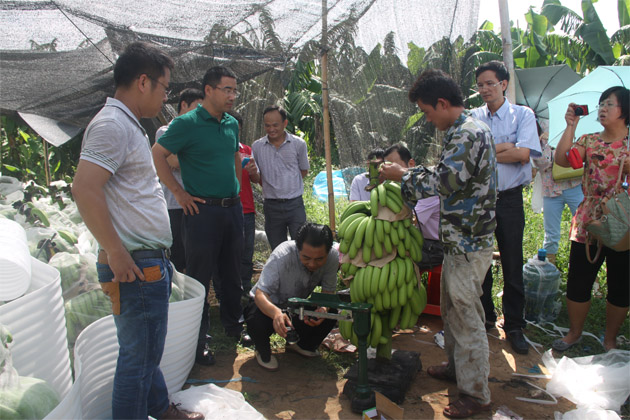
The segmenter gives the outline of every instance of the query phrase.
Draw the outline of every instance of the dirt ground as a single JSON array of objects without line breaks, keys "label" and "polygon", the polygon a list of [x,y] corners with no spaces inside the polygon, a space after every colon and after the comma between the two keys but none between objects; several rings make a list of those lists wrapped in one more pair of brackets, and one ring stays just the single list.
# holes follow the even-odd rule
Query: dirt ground
[{"label": "dirt ground", "polygon": [[[240,353],[221,352],[217,353],[217,365],[210,367],[194,366],[189,378],[202,379],[227,380],[243,377],[252,379],[230,382],[223,386],[243,393],[250,404],[268,419],[361,419],[360,415],[353,413],[350,407],[350,401],[342,392],[346,379],[337,379],[337,372],[331,372],[330,365],[319,359],[306,359],[294,353],[285,353],[282,349],[275,352],[280,365],[279,372],[269,372],[259,367],[255,359],[253,349]],[[493,401],[491,413],[474,417],[479,419],[490,418],[500,410],[508,409],[526,419],[554,419],[554,411],[566,412],[575,408],[574,404],[562,398],[554,406],[520,401],[515,397],[550,399],[524,382],[530,382],[544,389],[548,380],[517,377],[513,373],[529,374],[539,366],[544,370],[540,355],[530,347],[529,355],[519,355],[513,352],[502,331],[494,329],[489,333],[490,357],[491,369],[489,383]],[[443,419],[442,410],[449,401],[457,396],[457,386],[430,378],[426,373],[426,367],[440,363],[445,360],[444,353],[434,342],[433,335],[442,329],[442,321],[440,317],[422,314],[413,332],[396,335],[393,342],[394,349],[419,352],[423,370],[418,372],[402,404],[405,419]]]}]

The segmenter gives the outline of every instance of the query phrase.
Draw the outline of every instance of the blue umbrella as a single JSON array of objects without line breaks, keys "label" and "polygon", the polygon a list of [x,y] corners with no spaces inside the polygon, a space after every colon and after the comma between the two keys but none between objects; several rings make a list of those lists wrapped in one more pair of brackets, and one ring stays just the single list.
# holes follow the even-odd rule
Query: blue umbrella
[{"label": "blue umbrella", "polygon": [[630,66],[600,66],[566,90],[548,102],[550,123],[549,136],[549,145],[555,147],[559,141],[566,127],[566,123],[564,117],[569,103],[575,103],[579,105],[588,105],[589,112],[587,116],[581,117],[576,129],[576,139],[584,134],[603,131],[603,128],[597,119],[597,106],[602,92],[610,87],[619,86],[630,87]]}]

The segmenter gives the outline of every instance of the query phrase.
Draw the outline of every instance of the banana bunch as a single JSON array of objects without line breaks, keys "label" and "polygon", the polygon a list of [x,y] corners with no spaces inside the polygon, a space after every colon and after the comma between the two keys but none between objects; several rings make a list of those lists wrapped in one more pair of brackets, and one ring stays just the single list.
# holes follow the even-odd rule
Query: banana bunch
[{"label": "banana bunch", "polygon": [[98,288],[79,295],[65,302],[65,308],[67,335],[69,343],[73,345],[81,331],[90,324],[99,319],[112,313],[112,305],[110,300],[99,287]]},{"label": "banana bunch", "polygon": [[[344,277],[353,276],[350,285],[351,302],[366,302],[372,304],[371,323],[371,330],[367,344],[374,347],[390,343],[392,330],[398,325],[403,329],[412,327],[426,306],[427,294],[423,285],[418,286],[414,263],[421,261],[423,240],[421,232],[407,219],[392,222],[378,218],[380,208],[388,207],[394,213],[400,213],[404,205],[398,184],[386,182],[371,190],[371,202],[352,202],[342,214],[338,231],[340,242],[339,251],[353,259],[361,251],[363,261],[368,266],[361,268],[349,262],[343,263],[341,269]],[[342,336],[357,345],[357,338],[351,321],[340,321],[339,328]],[[381,268],[368,264],[373,260],[393,253],[396,249],[396,257]]]}]

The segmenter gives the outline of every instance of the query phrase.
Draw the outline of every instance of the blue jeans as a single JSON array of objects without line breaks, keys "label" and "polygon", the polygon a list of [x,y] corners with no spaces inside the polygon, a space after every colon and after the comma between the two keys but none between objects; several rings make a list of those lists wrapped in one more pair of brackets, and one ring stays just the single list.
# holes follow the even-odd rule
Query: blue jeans
[{"label": "blue jeans", "polygon": [[555,197],[543,197],[543,205],[544,227],[545,235],[544,237],[543,248],[546,249],[548,254],[557,254],[558,250],[558,245],[561,234],[561,219],[565,204],[568,205],[572,215],[574,215],[579,204],[583,201],[584,197],[582,190],[582,186],[580,185],[562,191],[562,195]]},{"label": "blue jeans", "polygon": [[251,280],[253,272],[253,258],[255,234],[255,213],[247,213],[243,215],[243,221],[244,237],[243,250],[241,264],[241,281],[244,295],[248,294],[252,287]]},{"label": "blue jeans", "polygon": [[[151,282],[136,280],[132,282],[119,282],[120,300],[120,315],[114,315],[118,341],[120,347],[114,381],[112,401],[112,419],[145,419],[150,415],[158,419],[168,408],[168,392],[163,375],[159,366],[164,349],[168,319],[168,303],[171,291],[172,266],[167,258],[148,258],[134,260],[140,269],[159,266],[161,278]],[[101,283],[111,282],[114,275],[107,264],[97,264],[98,278]]]}]

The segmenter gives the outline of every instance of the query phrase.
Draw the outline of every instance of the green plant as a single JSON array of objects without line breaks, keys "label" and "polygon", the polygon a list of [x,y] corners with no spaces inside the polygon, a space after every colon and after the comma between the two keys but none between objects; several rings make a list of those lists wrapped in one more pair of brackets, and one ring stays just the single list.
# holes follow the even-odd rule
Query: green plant
[{"label": "green plant", "polygon": [[[0,172],[4,175],[12,176],[24,182],[33,181],[37,184],[46,186],[48,181],[63,180],[70,183],[74,174],[79,157],[81,142],[81,135],[77,136],[60,147],[56,147],[44,144],[44,140],[26,125],[8,116],[2,116],[0,121],[2,126],[0,133]],[[46,171],[46,152],[48,161],[48,175]]]}]

